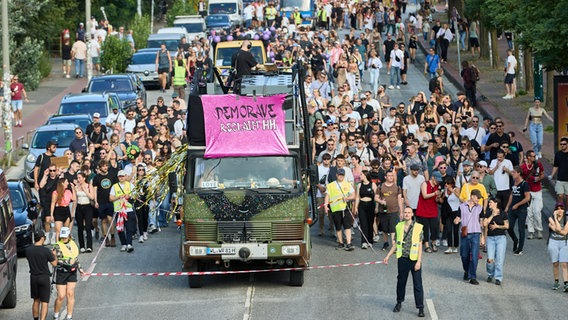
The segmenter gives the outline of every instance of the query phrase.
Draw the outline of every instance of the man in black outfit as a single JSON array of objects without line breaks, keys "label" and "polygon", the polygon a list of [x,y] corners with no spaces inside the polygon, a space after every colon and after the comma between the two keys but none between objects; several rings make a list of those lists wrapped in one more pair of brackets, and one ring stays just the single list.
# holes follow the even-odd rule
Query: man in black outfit
[{"label": "man in black outfit", "polygon": [[48,265],[49,262],[53,266],[57,266],[57,260],[55,254],[51,250],[44,246],[45,234],[41,229],[34,234],[35,244],[26,249],[26,255],[29,265],[31,298],[33,299],[32,312],[34,320],[46,320],[51,291],[50,290],[51,283],[50,279],[51,275]]},{"label": "man in black outfit", "polygon": [[233,55],[231,60],[231,64],[236,73],[233,81],[234,85],[234,89],[233,90],[235,94],[240,94],[242,76],[247,75],[251,75],[251,70],[256,67],[258,63],[254,57],[250,52],[252,45],[249,40],[244,40],[242,44],[241,49]]}]

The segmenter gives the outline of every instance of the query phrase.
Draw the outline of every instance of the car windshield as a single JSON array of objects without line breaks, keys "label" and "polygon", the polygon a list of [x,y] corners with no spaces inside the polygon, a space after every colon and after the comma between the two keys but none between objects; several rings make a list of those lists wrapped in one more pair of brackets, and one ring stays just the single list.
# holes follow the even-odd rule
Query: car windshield
[{"label": "car windshield", "polygon": [[[240,47],[228,47],[224,48],[220,48],[217,50],[217,54],[215,66],[219,67],[220,66],[231,66],[231,61],[232,55],[240,50]],[[253,46],[250,50],[255,59],[258,63],[263,64],[262,51],[261,46]]]},{"label": "car windshield", "polygon": [[160,48],[162,43],[166,43],[166,49],[171,52],[176,52],[178,49],[179,41],[177,40],[148,40],[147,43],[147,48]]},{"label": "car windshield", "polygon": [[236,3],[218,3],[214,4],[210,4],[209,7],[209,13],[212,14],[231,14],[236,13]]},{"label": "car windshield", "polygon": [[193,180],[193,188],[198,189],[220,189],[243,188],[279,188],[292,189],[298,187],[297,181],[299,180],[296,175],[296,164],[293,157],[240,157],[236,158],[211,159],[195,158],[195,172]]},{"label": "car windshield", "polygon": [[178,27],[183,27],[185,28],[187,33],[199,33],[204,31],[203,24],[201,23],[179,23],[174,25]]},{"label": "car windshield", "polygon": [[108,115],[106,103],[103,101],[97,101],[93,102],[73,102],[61,103],[58,114],[90,114],[92,117],[95,113],[99,113],[101,117],[107,117]]},{"label": "car windshield", "polygon": [[10,197],[12,201],[12,206],[14,210],[16,210],[20,211],[24,209],[26,205],[24,199],[23,195],[19,190],[15,189],[10,189]]},{"label": "car windshield", "polygon": [[138,65],[151,64],[155,64],[156,58],[156,53],[144,53],[142,54],[134,54],[131,59],[131,65]]},{"label": "car windshield", "polygon": [[56,117],[56,118],[49,119],[48,124],[57,124],[70,123],[78,125],[84,131],[86,131],[87,126],[92,122],[87,118],[83,119],[73,119]]},{"label": "car windshield", "polygon": [[48,141],[54,141],[58,144],[58,148],[66,148],[70,146],[71,141],[75,138],[74,129],[72,130],[59,130],[41,131],[37,131],[34,136],[31,145],[32,148],[37,149],[45,149]]},{"label": "car windshield", "polygon": [[103,92],[128,92],[135,91],[130,80],[125,78],[126,79],[106,79],[92,80],[91,83],[89,92],[96,92],[94,93]]}]

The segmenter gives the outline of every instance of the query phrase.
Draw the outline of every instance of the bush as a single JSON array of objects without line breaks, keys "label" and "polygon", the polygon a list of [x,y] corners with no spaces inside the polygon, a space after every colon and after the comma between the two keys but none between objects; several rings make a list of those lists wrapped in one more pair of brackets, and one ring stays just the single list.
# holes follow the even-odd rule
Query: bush
[{"label": "bush", "polygon": [[128,60],[132,55],[132,49],[129,42],[125,38],[121,40],[114,36],[107,36],[102,46],[101,51],[101,67],[105,70],[109,70],[113,73],[124,73],[128,64]]},{"label": "bush", "polygon": [[43,50],[44,46],[43,42],[26,36],[22,42],[17,45],[13,42],[11,42],[10,47],[11,53],[10,51],[11,72],[18,75],[20,80],[25,86],[27,91],[33,91],[38,87],[41,79],[40,64],[40,58],[43,54]]},{"label": "bush", "polygon": [[194,15],[198,14],[198,6],[199,0],[175,0],[172,7],[168,9],[167,16],[167,26],[173,26],[173,21],[175,20],[175,16],[184,15]]},{"label": "bush", "polygon": [[133,30],[133,36],[135,47],[139,49],[145,47],[146,41],[150,33],[151,33],[150,28],[151,22],[150,24],[150,19],[149,15],[144,15],[141,17],[136,14],[134,20],[130,23],[129,29]]},{"label": "bush", "polygon": [[40,72],[41,78],[45,78],[51,74],[52,68],[50,57],[48,52],[44,50],[39,60],[39,67],[38,67]]}]

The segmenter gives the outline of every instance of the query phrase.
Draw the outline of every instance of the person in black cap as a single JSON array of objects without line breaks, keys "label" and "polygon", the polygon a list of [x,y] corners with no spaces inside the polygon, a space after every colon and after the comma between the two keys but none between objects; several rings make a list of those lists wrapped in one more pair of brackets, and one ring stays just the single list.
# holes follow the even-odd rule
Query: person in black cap
[{"label": "person in black cap", "polygon": [[41,229],[34,234],[35,243],[26,249],[26,255],[29,265],[31,298],[33,299],[32,312],[34,320],[40,319],[45,320],[47,316],[51,290],[51,285],[50,280],[51,274],[49,268],[49,264],[55,267],[58,264],[54,252],[44,246],[45,234]]},{"label": "person in black cap", "polygon": [[51,157],[55,157],[55,153],[57,148],[57,141],[48,141],[46,145],[46,152],[42,154],[37,158],[33,171],[34,187],[39,193],[39,184],[45,172],[48,168],[51,163]]}]

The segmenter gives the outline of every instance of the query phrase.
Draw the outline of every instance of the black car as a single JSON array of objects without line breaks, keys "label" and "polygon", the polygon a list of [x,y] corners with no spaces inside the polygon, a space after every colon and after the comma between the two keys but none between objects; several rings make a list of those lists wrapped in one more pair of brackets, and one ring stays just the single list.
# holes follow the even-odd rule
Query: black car
[{"label": "black car", "polygon": [[121,74],[105,75],[94,77],[90,80],[84,91],[91,93],[116,93],[119,97],[123,104],[123,110],[132,106],[136,107],[136,99],[141,98],[146,103],[146,90],[140,78],[135,74],[130,73],[128,74]]},{"label": "black car", "polygon": [[[34,231],[34,224],[32,220],[41,221],[41,209],[38,200],[33,193],[29,185],[23,180],[17,180],[15,181],[8,181],[8,186],[10,193],[10,197],[12,201],[12,207],[14,212],[15,222],[15,230],[17,241],[17,251],[19,256],[24,255],[26,248],[34,243],[32,235]],[[35,225],[39,225],[37,221]]]}]

